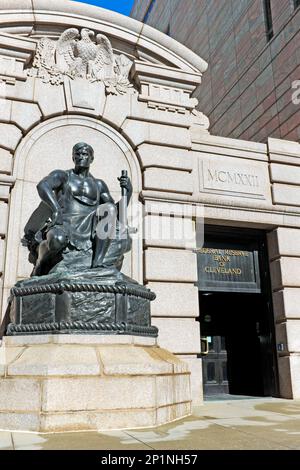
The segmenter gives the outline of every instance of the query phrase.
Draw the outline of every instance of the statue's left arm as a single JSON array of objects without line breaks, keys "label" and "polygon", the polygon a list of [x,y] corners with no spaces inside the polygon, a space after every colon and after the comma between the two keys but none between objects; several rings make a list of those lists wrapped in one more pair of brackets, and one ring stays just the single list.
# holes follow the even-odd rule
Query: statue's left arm
[{"label": "statue's left arm", "polygon": [[[108,188],[108,187],[104,181],[100,180],[98,180],[98,186],[100,190],[100,203],[104,203],[109,202],[114,203],[118,207],[119,203],[115,203],[114,199],[112,197]],[[120,184],[121,188],[126,188],[127,190],[127,203],[129,204],[132,194],[132,185],[129,177],[127,176],[121,176],[119,179]]]},{"label": "statue's left arm", "polygon": [[100,198],[99,202],[100,204],[107,203],[111,203],[116,204],[112,196],[111,195],[109,190],[108,187],[105,182],[101,180],[97,180],[98,188],[99,188]]},{"label": "statue's left arm", "polygon": [[127,205],[129,204],[132,194],[133,189],[132,186],[130,178],[126,175],[123,175],[117,179],[119,180],[121,189],[124,188],[127,190]]}]

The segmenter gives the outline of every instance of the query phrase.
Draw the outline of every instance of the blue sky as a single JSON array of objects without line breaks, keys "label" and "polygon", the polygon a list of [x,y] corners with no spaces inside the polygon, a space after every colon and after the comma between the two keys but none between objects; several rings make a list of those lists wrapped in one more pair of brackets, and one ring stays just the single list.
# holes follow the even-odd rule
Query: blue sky
[{"label": "blue sky", "polygon": [[[131,10],[134,0],[80,0],[81,3],[85,3],[89,4],[94,5],[108,9],[121,13],[128,16]],[[74,0],[77,1],[79,0]]]}]

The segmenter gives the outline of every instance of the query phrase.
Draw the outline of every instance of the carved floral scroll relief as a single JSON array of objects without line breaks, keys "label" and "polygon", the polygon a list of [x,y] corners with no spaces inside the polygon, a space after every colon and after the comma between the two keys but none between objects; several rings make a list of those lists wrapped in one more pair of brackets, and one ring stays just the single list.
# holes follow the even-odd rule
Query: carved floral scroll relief
[{"label": "carved floral scroll relief", "polygon": [[132,85],[129,80],[129,72],[132,65],[132,61],[124,55],[115,55],[110,42],[106,36],[102,34],[96,34],[91,30],[84,28],[80,31],[75,28],[70,28],[63,32],[57,41],[44,37],[38,43],[36,52],[32,66],[28,71],[29,76],[40,77],[43,82],[58,85],[64,82],[66,76],[72,79],[83,78],[91,82],[103,82],[105,86],[107,94],[125,94]]}]

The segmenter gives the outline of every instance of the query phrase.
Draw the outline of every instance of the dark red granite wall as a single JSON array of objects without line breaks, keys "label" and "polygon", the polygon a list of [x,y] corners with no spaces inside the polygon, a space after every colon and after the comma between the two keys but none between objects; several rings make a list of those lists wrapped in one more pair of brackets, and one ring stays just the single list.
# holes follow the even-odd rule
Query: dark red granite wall
[{"label": "dark red granite wall", "polygon": [[[196,94],[199,101],[199,109],[209,116],[211,123],[211,130],[213,134],[264,142],[269,136],[300,141],[300,104],[292,104],[292,82],[300,79],[300,8],[294,11],[294,0],[271,0],[272,15],[274,35],[270,42],[267,41],[263,4],[263,0],[155,0],[146,23],[166,33],[169,27],[169,35],[176,39],[197,53],[209,63],[209,68],[203,78],[203,82]],[[131,16],[142,21],[151,0],[135,0]]]}]

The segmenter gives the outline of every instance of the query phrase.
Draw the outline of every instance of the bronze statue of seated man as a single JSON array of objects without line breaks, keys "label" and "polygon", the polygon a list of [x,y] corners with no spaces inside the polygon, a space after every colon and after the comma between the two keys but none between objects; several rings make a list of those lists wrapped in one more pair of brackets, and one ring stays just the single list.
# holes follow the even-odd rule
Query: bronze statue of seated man
[{"label": "bronze statue of seated man", "polygon": [[38,334],[132,334],[157,337],[157,328],[151,325],[150,303],[156,296],[146,287],[121,272],[124,254],[131,249],[130,230],[127,225],[127,206],[132,194],[132,185],[124,169],[119,179],[122,196],[118,203],[114,202],[107,186],[103,181],[92,176],[89,170],[94,157],[93,147],[85,143],[78,143],[73,148],[74,168],[66,171],[54,170],[39,182],[37,189],[41,199],[40,204],[27,222],[23,242],[30,250],[29,261],[35,265],[30,278],[18,281],[11,289],[8,307],[2,329],[7,335]]},{"label": "bronze statue of seated man", "polygon": [[[32,276],[40,276],[48,273],[62,257],[62,252],[68,247],[74,251],[83,252],[92,251],[91,268],[102,267],[110,247],[111,259],[117,266],[119,258],[131,248],[123,245],[129,242],[115,243],[116,231],[120,234],[119,214],[120,210],[120,205],[114,201],[105,182],[94,177],[90,172],[90,166],[94,159],[94,152],[92,147],[84,142],[79,142],[73,148],[73,156],[74,168],[66,171],[60,170],[54,170],[37,184],[37,188],[40,198],[50,211],[50,218],[36,231],[25,229],[25,241],[31,253],[31,258],[35,265]],[[132,193],[132,186],[128,174],[123,174],[119,179],[122,192],[127,192],[127,204],[129,203]],[[99,231],[99,224],[102,220],[102,229]]]}]

